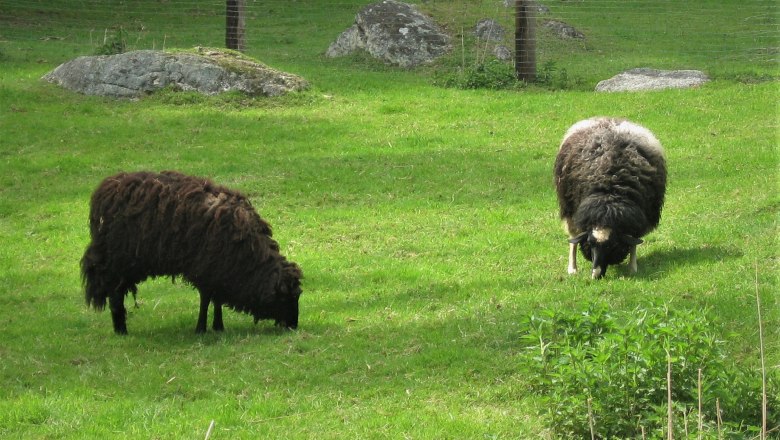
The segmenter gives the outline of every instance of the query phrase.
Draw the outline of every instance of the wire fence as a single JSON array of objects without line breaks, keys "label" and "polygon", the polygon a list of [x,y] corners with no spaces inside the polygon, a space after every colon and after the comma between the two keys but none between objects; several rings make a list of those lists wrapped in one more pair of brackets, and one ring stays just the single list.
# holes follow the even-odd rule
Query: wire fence
[{"label": "wire fence", "polygon": [[[538,0],[535,7],[537,50],[540,63],[555,63],[586,76],[646,65],[662,68],[697,68],[727,75],[749,72],[777,77],[779,39],[778,0],[698,0],[681,2],[677,0]],[[0,0],[0,54],[20,57],[39,53],[50,57],[92,54],[120,31],[124,33],[128,50],[202,46],[225,46],[225,0],[145,0],[123,1],[87,0]],[[375,0],[245,0],[245,45],[248,54],[279,62],[294,63],[298,60],[321,57],[341,32],[352,24],[358,11]],[[488,47],[473,35],[479,20],[492,19],[504,30],[501,40],[490,44],[507,48],[514,62],[515,4],[514,0],[414,0],[418,9],[432,17],[452,37],[453,51],[473,54]]]}]

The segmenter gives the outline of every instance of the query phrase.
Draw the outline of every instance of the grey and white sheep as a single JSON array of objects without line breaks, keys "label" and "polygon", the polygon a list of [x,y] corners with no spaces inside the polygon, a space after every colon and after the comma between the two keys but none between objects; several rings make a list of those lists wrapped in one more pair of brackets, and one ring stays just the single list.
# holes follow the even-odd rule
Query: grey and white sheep
[{"label": "grey and white sheep", "polygon": [[648,129],[624,119],[597,117],[577,122],[567,131],[559,148],[554,167],[554,178],[559,204],[559,212],[569,236],[568,273],[577,273],[576,255],[578,243],[585,258],[593,262],[592,278],[602,278],[610,264],[619,264],[630,254],[629,268],[633,274],[637,271],[636,246],[644,241],[640,239],[659,225],[665,194],[667,173],[665,155],[662,145]]},{"label": "grey and white sheep", "polygon": [[255,211],[246,197],[239,192],[217,185],[206,179],[170,171],[159,173],[144,172],[124,173],[105,178],[92,195],[89,220],[91,240],[81,261],[86,303],[98,309],[103,309],[108,299],[115,333],[127,334],[124,298],[129,292],[136,294],[137,285],[149,277],[166,276],[180,276],[199,290],[200,308],[196,332],[205,332],[209,303],[214,305],[213,330],[223,330],[222,305],[251,314],[256,322],[261,319],[274,319],[278,325],[296,329],[298,322],[301,270],[279,253],[279,246],[271,237],[271,227]]}]

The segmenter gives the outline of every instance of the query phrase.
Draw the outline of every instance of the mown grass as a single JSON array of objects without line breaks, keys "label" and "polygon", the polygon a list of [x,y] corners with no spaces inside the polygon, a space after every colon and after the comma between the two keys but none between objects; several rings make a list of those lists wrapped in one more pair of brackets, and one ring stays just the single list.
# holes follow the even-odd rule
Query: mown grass
[{"label": "mown grass", "polygon": [[[524,369],[518,322],[543,309],[582,309],[593,302],[605,302],[619,312],[659,303],[686,310],[705,310],[732,357],[747,368],[757,365],[756,282],[763,302],[769,368],[777,371],[779,343],[777,229],[778,211],[777,82],[746,84],[723,78],[697,90],[628,94],[596,94],[585,91],[547,92],[533,87],[520,92],[464,91],[434,87],[428,71],[397,71],[366,59],[326,60],[320,56],[331,30],[348,26],[355,8],[340,2],[343,27],[313,13],[306,16],[316,33],[292,27],[284,42],[267,36],[266,46],[249,51],[266,63],[302,74],[314,85],[311,91],[282,99],[204,98],[168,93],[131,102],[73,95],[39,80],[40,76],[75,53],[75,45],[18,37],[16,26],[4,27],[0,82],[0,436],[11,438],[198,438],[215,421],[212,438],[528,438],[552,435]],[[271,222],[284,253],[302,266],[306,275],[299,331],[282,332],[263,322],[254,327],[249,316],[227,313],[225,334],[194,335],[198,296],[188,286],[155,279],[140,286],[138,310],[131,307],[127,338],[112,335],[109,315],[85,309],[77,265],[88,239],[86,223],[89,195],[102,177],[119,170],[171,169],[209,177],[247,193],[262,216]],[[621,266],[599,282],[565,275],[565,237],[557,218],[551,171],[558,140],[572,122],[595,114],[622,115],[652,128],[667,150],[671,178],[661,227],[640,247],[639,274],[632,276]],[[2,14],[3,25],[28,21],[29,17]],[[206,44],[193,33],[180,45]],[[55,20],[50,28],[34,32],[58,34]],[[273,8],[282,15],[284,1]]]}]

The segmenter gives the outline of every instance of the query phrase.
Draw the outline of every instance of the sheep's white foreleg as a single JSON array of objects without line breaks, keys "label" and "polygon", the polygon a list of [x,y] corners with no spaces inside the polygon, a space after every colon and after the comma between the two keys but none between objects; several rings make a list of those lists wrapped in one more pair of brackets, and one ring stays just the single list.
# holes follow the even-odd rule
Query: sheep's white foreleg
[{"label": "sheep's white foreleg", "polygon": [[577,256],[577,243],[569,243],[568,269],[568,274],[572,275],[577,273],[576,254]]},{"label": "sheep's white foreleg", "polygon": [[636,250],[637,246],[635,245],[633,246],[632,246],[630,250],[630,254],[629,267],[631,274],[636,274],[638,269],[637,260],[637,254]]}]

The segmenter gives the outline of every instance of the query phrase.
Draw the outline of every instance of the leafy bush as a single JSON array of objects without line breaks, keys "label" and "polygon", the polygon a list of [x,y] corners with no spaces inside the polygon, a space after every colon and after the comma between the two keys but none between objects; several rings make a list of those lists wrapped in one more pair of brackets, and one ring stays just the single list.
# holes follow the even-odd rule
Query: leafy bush
[{"label": "leafy bush", "polygon": [[95,55],[113,55],[123,53],[127,50],[127,33],[122,26],[112,32],[106,31],[102,45],[96,48]]},{"label": "leafy bush", "polygon": [[[664,438],[667,420],[667,359],[671,364],[672,400],[676,430],[680,433],[697,429],[699,368],[702,372],[702,400],[703,436],[719,430],[737,436],[756,430],[761,424],[761,372],[746,369],[727,359],[723,343],[714,332],[715,326],[701,313],[671,310],[668,306],[642,309],[617,317],[610,314],[605,305],[592,305],[582,313],[547,311],[526,318],[521,324],[521,340],[528,355],[524,357],[523,368],[530,373],[533,390],[542,396],[544,407],[555,431],[563,437],[591,437],[591,426],[599,438],[630,438],[645,435],[649,438]],[[770,407],[777,407],[778,375],[770,377]],[[722,424],[718,429],[716,408],[720,405]],[[775,414],[772,427],[780,422]]]},{"label": "leafy bush", "polygon": [[538,73],[536,83],[546,88],[553,90],[566,90],[575,88],[583,84],[582,78],[570,76],[565,68],[558,68],[555,62],[551,61],[547,61]]},{"label": "leafy bush", "polygon": [[491,89],[496,90],[517,88],[522,86],[522,82],[518,81],[515,75],[514,68],[510,65],[498,60],[492,60],[485,62],[477,63],[471,66],[459,69],[458,72],[447,77],[443,82],[445,87],[452,87],[462,89]]},{"label": "leafy bush", "polygon": [[[443,86],[462,89],[490,89],[495,90],[518,89],[525,87],[526,83],[517,79],[513,65],[494,59],[486,62],[479,62],[467,67],[458,68],[456,72],[447,75],[442,82]],[[558,69],[555,63],[551,61],[544,64],[539,71],[533,84],[549,90],[567,90],[581,86],[584,81],[580,78],[570,76],[566,69]]]}]

